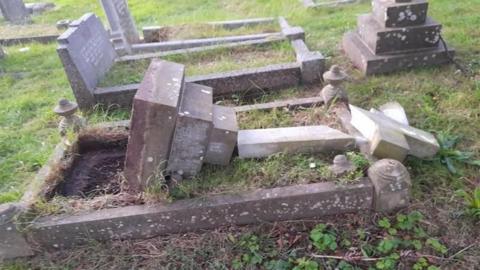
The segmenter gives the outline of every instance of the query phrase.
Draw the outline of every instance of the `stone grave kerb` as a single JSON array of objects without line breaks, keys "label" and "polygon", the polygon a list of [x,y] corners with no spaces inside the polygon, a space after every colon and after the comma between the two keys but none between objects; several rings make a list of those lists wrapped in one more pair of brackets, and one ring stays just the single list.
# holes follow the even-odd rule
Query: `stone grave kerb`
[{"label": "stone grave kerb", "polygon": [[95,104],[94,91],[98,83],[113,65],[117,55],[113,46],[110,41],[109,36],[98,17],[92,13],[83,15],[79,20],[72,22],[69,29],[58,38],[59,45],[57,51],[66,72],[78,104],[81,110],[91,109]]}]

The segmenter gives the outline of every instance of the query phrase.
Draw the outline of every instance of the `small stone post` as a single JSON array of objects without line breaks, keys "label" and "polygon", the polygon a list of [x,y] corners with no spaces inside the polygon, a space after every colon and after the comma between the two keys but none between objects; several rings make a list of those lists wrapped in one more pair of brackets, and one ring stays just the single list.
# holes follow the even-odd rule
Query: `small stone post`
[{"label": "small stone post", "polygon": [[374,210],[378,212],[387,212],[408,206],[410,201],[410,190],[412,185],[409,173],[404,165],[399,161],[391,159],[382,159],[371,166],[368,171],[368,175],[374,186],[375,191],[374,206]]},{"label": "small stone post", "polygon": [[77,133],[86,126],[86,120],[83,118],[75,114],[78,108],[78,105],[65,99],[61,99],[58,104],[54,109],[54,112],[58,115],[62,117],[58,127],[62,140],[66,145],[70,145],[70,142],[68,141],[67,134],[68,130],[71,129],[76,133]]},{"label": "small stone post", "polygon": [[321,91],[320,95],[323,99],[325,104],[329,104],[333,102],[340,101],[348,103],[348,96],[346,91],[343,86],[343,82],[348,78],[347,74],[341,70],[339,66],[333,65],[323,76],[324,80],[328,83]]}]

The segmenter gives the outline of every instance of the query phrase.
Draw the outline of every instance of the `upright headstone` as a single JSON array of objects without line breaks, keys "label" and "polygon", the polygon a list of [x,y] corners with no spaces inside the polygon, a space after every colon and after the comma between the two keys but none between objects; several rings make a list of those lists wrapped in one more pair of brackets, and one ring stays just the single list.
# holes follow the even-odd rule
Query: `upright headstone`
[{"label": "upright headstone", "polygon": [[343,41],[343,47],[346,53],[353,63],[363,71],[366,75],[392,72],[402,69],[447,63],[453,55],[453,50],[447,51],[441,40],[441,25],[427,16],[428,8],[428,0],[373,0],[373,13],[358,16],[358,29],[345,35]]},{"label": "upright headstone", "polygon": [[134,21],[129,10],[127,0],[100,0],[106,15],[111,29],[112,35],[116,35],[118,32],[122,33],[126,41],[130,44],[140,43],[140,37]]},{"label": "upright headstone", "polygon": [[185,88],[179,109],[173,142],[168,164],[168,172],[188,178],[194,176],[200,172],[206,155],[210,136],[213,126],[213,115],[212,111],[213,107],[213,89],[202,85],[190,83],[186,83]]},{"label": "upright headstone", "polygon": [[79,107],[83,110],[90,109],[96,104],[94,96],[94,91],[98,83],[108,71],[114,63],[116,57],[116,53],[110,41],[108,33],[104,28],[98,17],[91,13],[84,15],[78,20],[71,23],[68,30],[61,35],[58,39],[59,45],[57,49],[58,54],[62,62]]},{"label": "upright headstone", "polygon": [[0,6],[1,12],[6,20],[16,24],[21,24],[28,23],[30,20],[29,12],[26,7],[22,0],[0,0]]},{"label": "upright headstone", "polygon": [[178,110],[184,87],[184,66],[179,64],[158,60],[153,60],[147,71],[143,80],[135,96],[133,103],[131,122],[131,128],[127,151],[125,168],[124,172],[130,187],[134,191],[144,191],[151,181],[162,177],[168,162],[178,114]]}]

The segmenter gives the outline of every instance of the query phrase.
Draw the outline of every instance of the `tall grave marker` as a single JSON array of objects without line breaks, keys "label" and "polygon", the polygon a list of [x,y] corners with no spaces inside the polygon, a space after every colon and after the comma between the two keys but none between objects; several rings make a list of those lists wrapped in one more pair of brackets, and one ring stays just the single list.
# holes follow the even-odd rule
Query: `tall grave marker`
[{"label": "tall grave marker", "polygon": [[453,50],[448,51],[440,40],[442,26],[427,15],[428,9],[428,0],[372,0],[373,13],[358,16],[358,30],[346,33],[343,40],[343,47],[350,60],[367,75],[392,72],[403,69],[448,63],[453,54]]},{"label": "tall grave marker", "polygon": [[6,20],[16,24],[19,24],[28,23],[30,20],[29,12],[26,7],[23,1],[24,0],[0,0],[0,9],[2,14]]},{"label": "tall grave marker", "polygon": [[112,36],[114,37],[117,35],[123,35],[123,36],[129,44],[133,44],[140,43],[140,37],[138,32],[134,21],[129,10],[127,0],[100,0],[103,7],[112,31]]}]

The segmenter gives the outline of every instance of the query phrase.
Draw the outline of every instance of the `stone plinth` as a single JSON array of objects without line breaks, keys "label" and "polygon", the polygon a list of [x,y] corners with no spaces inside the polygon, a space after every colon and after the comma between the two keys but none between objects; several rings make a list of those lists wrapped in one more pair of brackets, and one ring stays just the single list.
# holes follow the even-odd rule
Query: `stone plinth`
[{"label": "stone plinth", "polygon": [[214,127],[211,133],[205,162],[212,164],[225,166],[229,164],[233,154],[237,142],[238,130],[238,126],[235,108],[213,105],[213,121]]},{"label": "stone plinth", "polygon": [[212,88],[198,84],[186,83],[183,97],[180,104],[171,151],[168,163],[168,172],[186,177],[191,177],[199,173],[204,161],[210,136],[213,126],[213,92]]},{"label": "stone plinth", "polygon": [[184,66],[179,64],[158,60],[153,60],[134,98],[132,113],[131,128],[127,151],[125,170],[125,175],[132,190],[143,191],[150,181],[154,181],[155,178],[161,178],[167,165],[176,124],[179,106],[184,86]]},{"label": "stone plinth", "polygon": [[398,70],[443,64],[450,62],[454,54],[453,50],[445,48],[444,44],[440,42],[442,26],[427,16],[428,4],[426,0],[409,0],[404,1],[386,0],[373,0],[373,13],[359,16],[357,30],[345,34],[342,45],[344,50],[355,66],[359,68],[366,75],[394,72]]}]

